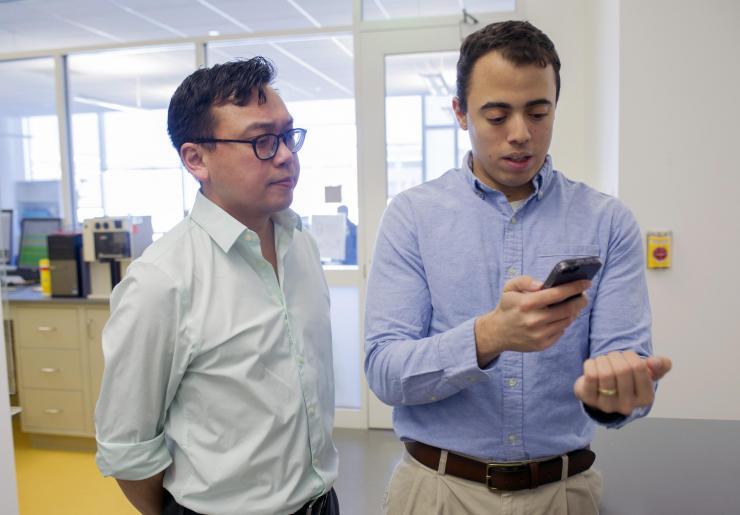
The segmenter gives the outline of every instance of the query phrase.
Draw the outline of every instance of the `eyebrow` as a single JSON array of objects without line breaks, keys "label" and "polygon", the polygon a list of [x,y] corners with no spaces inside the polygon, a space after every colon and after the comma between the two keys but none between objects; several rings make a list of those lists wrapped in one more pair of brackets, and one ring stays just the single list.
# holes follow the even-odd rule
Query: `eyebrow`
[{"label": "eyebrow", "polygon": [[[487,102],[481,106],[480,110],[495,109],[495,108],[504,109],[512,109],[512,105],[508,103],[502,102]],[[540,105],[552,106],[552,102],[543,98],[529,101],[525,104],[526,109],[527,108]]]},{"label": "eyebrow", "polygon": [[[258,130],[274,130],[277,124],[273,122],[254,122],[254,123],[247,125],[242,132],[242,134],[246,134],[253,131]],[[283,126],[287,126],[292,125],[294,121],[292,117],[282,123],[278,125]]]}]

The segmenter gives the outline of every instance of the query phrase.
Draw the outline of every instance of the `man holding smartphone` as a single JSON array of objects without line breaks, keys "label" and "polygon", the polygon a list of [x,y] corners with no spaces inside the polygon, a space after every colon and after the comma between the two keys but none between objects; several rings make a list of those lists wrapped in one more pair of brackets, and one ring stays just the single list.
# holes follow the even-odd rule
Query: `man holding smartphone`
[{"label": "man holding smartphone", "polygon": [[[594,453],[588,448],[597,424],[615,428],[647,413],[654,399],[655,382],[671,369],[670,359],[652,356],[650,316],[640,231],[632,214],[619,201],[563,176],[555,170],[548,152],[560,87],[560,60],[549,37],[527,22],[512,21],[492,24],[469,36],[462,45],[457,73],[457,95],[452,105],[460,126],[469,132],[472,146],[461,167],[398,195],[388,207],[378,236],[366,303],[366,372],[369,385],[382,401],[394,406],[394,428],[407,450],[393,475],[384,506],[386,513],[597,513],[602,486],[600,474],[592,468]],[[560,260],[598,256],[604,266],[591,281],[579,280],[545,289],[542,282]]]}]

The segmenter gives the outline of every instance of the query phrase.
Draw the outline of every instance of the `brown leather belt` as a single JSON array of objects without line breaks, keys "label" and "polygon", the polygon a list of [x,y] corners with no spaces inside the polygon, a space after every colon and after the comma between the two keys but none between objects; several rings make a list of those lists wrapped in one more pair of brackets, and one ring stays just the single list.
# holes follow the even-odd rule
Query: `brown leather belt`
[{"label": "brown leather belt", "polygon": [[[502,490],[509,491],[536,488],[541,485],[561,480],[562,472],[562,460],[560,456],[546,460],[538,461],[495,463],[488,463],[448,452],[445,473],[460,478],[485,484],[491,490]],[[409,454],[420,463],[434,470],[438,470],[441,450],[423,443],[410,441],[404,443]],[[588,470],[595,461],[595,453],[588,448],[584,448],[567,453],[568,459],[568,477]]]}]

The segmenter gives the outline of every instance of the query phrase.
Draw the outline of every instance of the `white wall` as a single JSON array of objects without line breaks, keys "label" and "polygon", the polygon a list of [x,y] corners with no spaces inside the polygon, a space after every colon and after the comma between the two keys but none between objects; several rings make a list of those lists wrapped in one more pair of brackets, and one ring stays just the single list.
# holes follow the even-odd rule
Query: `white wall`
[{"label": "white wall", "polygon": [[647,272],[654,317],[654,340],[656,351],[673,357],[674,370],[661,385],[653,416],[740,420],[740,317],[737,298],[740,293],[740,241],[738,197],[740,190],[740,160],[736,152],[740,144],[740,103],[738,95],[740,80],[740,3],[733,0],[678,1],[674,0],[621,0],[620,160],[619,195],[634,212],[643,230],[673,229],[675,250],[672,270]]},{"label": "white wall", "polygon": [[587,134],[585,125],[586,107],[584,100],[591,85],[588,80],[587,53],[590,44],[587,40],[588,29],[586,4],[592,0],[522,0],[521,4],[521,18],[530,22],[547,34],[555,44],[561,61],[561,90],[557,110],[554,133],[550,151],[555,168],[572,179],[592,183],[592,171],[586,161],[587,152],[584,143]]},{"label": "white wall", "polygon": [[618,195],[619,155],[619,46],[620,42],[619,27],[619,16],[620,4],[619,0],[591,0],[586,2],[586,60],[585,64],[587,81],[584,100],[586,132],[584,141],[586,166],[588,171],[585,181],[599,190],[614,196]]},{"label": "white wall", "polygon": [[[4,335],[0,328],[0,512],[4,515],[13,515],[18,513],[18,507],[14,459],[14,454],[8,389]],[[0,320],[3,320],[3,305],[0,301]]]}]

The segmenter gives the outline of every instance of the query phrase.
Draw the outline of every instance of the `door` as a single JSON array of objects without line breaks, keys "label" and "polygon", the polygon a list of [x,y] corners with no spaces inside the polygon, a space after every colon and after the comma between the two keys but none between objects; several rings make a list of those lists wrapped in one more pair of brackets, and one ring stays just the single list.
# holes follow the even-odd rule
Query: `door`
[{"label": "door", "polygon": [[[360,205],[365,223],[364,240],[369,268],[381,217],[391,198],[400,191],[437,177],[459,163],[459,158],[469,147],[467,135],[458,130],[451,107],[455,84],[455,69],[460,41],[460,28],[456,23],[443,26],[398,30],[364,31],[359,34],[358,58],[360,65],[358,75],[358,132],[358,168],[360,180]],[[391,408],[384,404],[367,389],[368,426],[374,428],[391,428]]]}]

